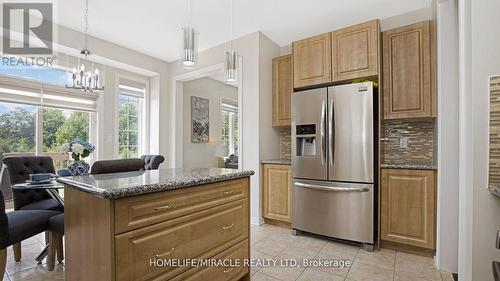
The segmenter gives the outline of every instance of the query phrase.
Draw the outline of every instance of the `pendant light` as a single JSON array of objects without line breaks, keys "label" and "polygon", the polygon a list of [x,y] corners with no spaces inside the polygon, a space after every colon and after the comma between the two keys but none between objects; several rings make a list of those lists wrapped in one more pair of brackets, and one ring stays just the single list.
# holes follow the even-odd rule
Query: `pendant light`
[{"label": "pendant light", "polygon": [[232,49],[233,25],[233,0],[230,0],[230,34],[231,36],[229,44],[229,49],[225,53],[225,82],[228,84],[234,85],[238,84],[238,65],[239,55],[237,51]]},{"label": "pendant light", "polygon": [[84,49],[80,51],[81,57],[78,58],[77,66],[73,67],[71,76],[72,84],[70,85],[66,85],[67,88],[79,89],[86,92],[101,91],[105,90],[104,89],[102,78],[99,70],[96,66],[94,69],[94,63],[91,57],[91,53],[88,47],[88,26],[89,28],[88,19],[88,0],[85,0],[84,22],[85,26],[85,34]]},{"label": "pendant light", "polygon": [[182,28],[182,46],[180,64],[185,68],[190,68],[194,67],[197,63],[198,57],[198,35],[195,29],[191,24],[191,0],[188,0],[188,12],[187,10],[188,25]]}]

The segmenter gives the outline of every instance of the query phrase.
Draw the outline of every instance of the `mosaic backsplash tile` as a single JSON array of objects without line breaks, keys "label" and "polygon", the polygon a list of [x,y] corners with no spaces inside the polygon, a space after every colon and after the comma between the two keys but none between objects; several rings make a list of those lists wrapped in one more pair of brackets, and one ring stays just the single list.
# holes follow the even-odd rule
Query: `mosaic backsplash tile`
[{"label": "mosaic backsplash tile", "polygon": [[280,139],[280,159],[284,159],[289,160],[291,159],[291,130],[290,126],[285,128],[281,128],[279,129]]},{"label": "mosaic backsplash tile", "polygon": [[[379,143],[382,145],[381,160],[382,163],[393,164],[405,164],[428,165],[436,164],[436,132],[435,119],[406,119],[402,120],[386,120],[382,123],[384,135]],[[400,148],[400,138],[407,137],[407,148]]]}]

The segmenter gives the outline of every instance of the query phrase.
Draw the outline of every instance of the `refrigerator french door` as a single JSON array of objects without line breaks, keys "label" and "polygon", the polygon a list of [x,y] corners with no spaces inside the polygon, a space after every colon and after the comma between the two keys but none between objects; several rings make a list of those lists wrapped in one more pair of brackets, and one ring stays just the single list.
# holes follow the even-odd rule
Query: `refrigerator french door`
[{"label": "refrigerator french door", "polygon": [[292,94],[292,161],[294,178],[292,210],[292,229],[369,244],[374,244],[374,155],[373,86],[371,82],[367,82],[310,90]]}]

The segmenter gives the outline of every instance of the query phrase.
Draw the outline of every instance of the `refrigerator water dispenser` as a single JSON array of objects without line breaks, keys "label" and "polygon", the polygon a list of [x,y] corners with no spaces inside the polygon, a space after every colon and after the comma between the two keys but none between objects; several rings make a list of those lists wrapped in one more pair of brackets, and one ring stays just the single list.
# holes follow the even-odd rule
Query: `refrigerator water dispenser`
[{"label": "refrigerator water dispenser", "polygon": [[300,125],[296,126],[296,156],[316,156],[316,125],[312,125]]}]

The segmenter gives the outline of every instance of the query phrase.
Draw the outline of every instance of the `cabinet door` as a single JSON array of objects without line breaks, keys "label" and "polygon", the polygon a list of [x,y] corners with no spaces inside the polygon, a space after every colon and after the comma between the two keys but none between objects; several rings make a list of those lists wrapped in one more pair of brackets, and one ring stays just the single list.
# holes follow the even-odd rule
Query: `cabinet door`
[{"label": "cabinet door", "polygon": [[431,69],[431,55],[430,22],[424,22],[390,30],[383,32],[383,85],[384,119],[408,118],[433,117],[432,102]]},{"label": "cabinet door", "polygon": [[292,55],[278,57],[273,59],[273,97],[272,101],[273,105],[273,109],[272,114],[273,118],[272,122],[273,126],[291,126],[291,95],[293,91],[292,59]]},{"label": "cabinet door", "polygon": [[436,191],[435,184],[435,171],[417,170],[391,169],[382,169],[381,198],[381,239],[388,241],[414,246],[431,249],[435,249],[435,231],[436,209],[435,195]]},{"label": "cabinet door", "polygon": [[263,217],[286,222],[291,222],[291,187],[292,183],[291,166],[287,165],[267,165],[263,165]]},{"label": "cabinet door", "polygon": [[332,33],[332,65],[333,81],[341,81],[374,76],[378,75],[379,65],[379,41],[380,31],[378,19],[368,22],[345,28],[336,31]]},{"label": "cabinet door", "polygon": [[331,33],[326,33],[320,35],[294,42],[292,47],[293,57],[293,64],[294,88],[298,88],[328,83],[332,82],[331,69]]}]

